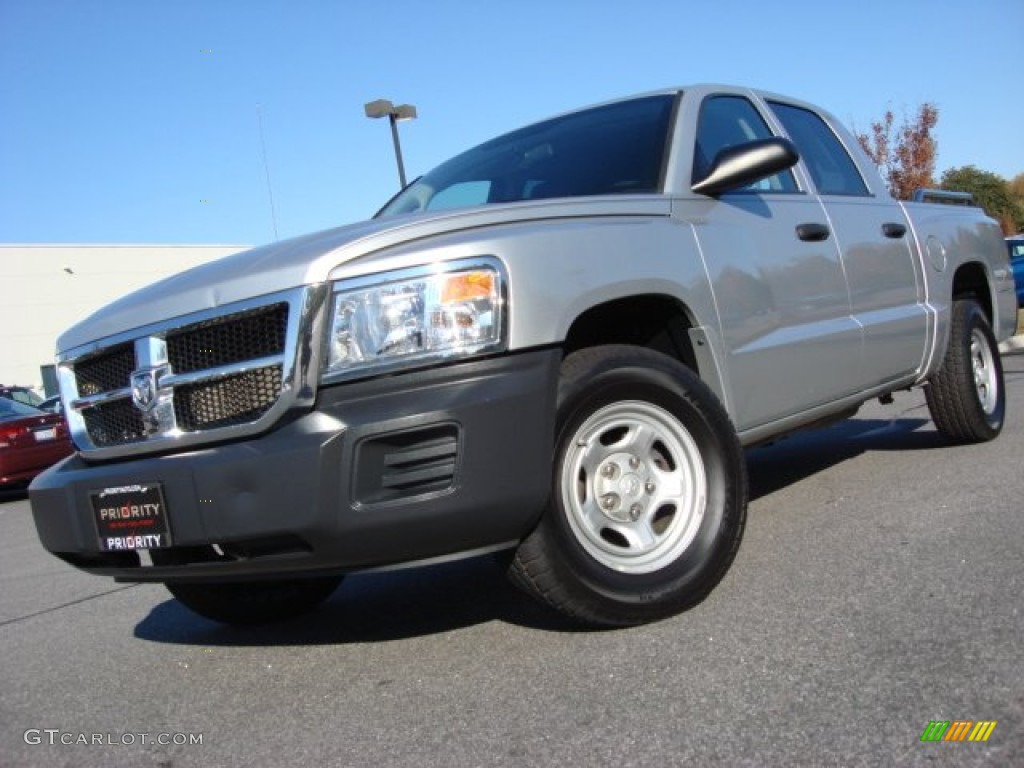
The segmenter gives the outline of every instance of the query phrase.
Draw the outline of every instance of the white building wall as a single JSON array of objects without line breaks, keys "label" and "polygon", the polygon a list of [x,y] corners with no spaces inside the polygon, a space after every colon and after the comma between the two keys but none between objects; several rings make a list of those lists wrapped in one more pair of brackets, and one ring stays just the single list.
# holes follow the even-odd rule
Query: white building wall
[{"label": "white building wall", "polygon": [[56,339],[60,333],[102,306],[136,289],[183,270],[249,248],[242,245],[72,245],[0,244],[0,384],[31,386],[43,394],[41,366],[53,363]]}]

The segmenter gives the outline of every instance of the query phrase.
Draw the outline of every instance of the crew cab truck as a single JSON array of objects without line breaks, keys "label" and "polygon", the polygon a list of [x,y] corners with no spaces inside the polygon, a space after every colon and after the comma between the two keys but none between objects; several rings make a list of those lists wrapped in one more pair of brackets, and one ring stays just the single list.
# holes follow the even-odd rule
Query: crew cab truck
[{"label": "crew cab truck", "polygon": [[747,488],[743,448],[807,426],[849,416],[867,400],[922,385],[937,430],[952,442],[988,441],[1000,433],[1006,404],[998,345],[1016,325],[1013,281],[999,229],[975,207],[895,202],[851,135],[829,114],[801,101],[739,87],[698,85],[655,92],[575,111],[506,134],[459,155],[409,185],[366,222],[261,247],[192,269],[121,299],[66,331],[57,342],[60,386],[77,453],[34,480],[29,495],[42,545],[72,566],[122,581],[163,582],[184,605],[228,624],[270,621],[312,609],[330,595],[345,573],[500,552],[515,583],[582,624],[626,625],[661,619],[698,603],[719,582],[737,553],[745,523]]}]

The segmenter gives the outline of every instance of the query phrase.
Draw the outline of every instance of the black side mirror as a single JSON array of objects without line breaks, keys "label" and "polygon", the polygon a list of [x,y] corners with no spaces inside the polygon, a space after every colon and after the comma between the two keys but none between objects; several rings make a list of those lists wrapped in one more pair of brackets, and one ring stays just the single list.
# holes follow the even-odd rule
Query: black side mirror
[{"label": "black side mirror", "polygon": [[775,137],[753,141],[721,150],[715,157],[706,176],[691,186],[693,192],[714,197],[731,190],[741,188],[793,167],[799,160],[799,155],[794,145],[787,139]]}]

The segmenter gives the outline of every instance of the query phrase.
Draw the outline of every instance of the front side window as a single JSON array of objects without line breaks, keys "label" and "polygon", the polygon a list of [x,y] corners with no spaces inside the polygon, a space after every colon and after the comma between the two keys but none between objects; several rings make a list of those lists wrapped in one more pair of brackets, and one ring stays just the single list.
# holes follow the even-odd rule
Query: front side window
[{"label": "front side window", "polygon": [[[693,184],[705,178],[717,154],[725,149],[774,136],[767,124],[751,103],[743,97],[728,95],[718,95],[705,98],[699,114],[693,166]],[[754,183],[737,191],[742,192],[797,192],[797,186],[791,172],[787,170],[768,178]]]},{"label": "front side window", "polygon": [[870,193],[852,158],[831,129],[820,116],[809,110],[791,105],[774,102],[768,103],[794,143],[819,193],[825,195],[868,196]]},{"label": "front side window", "polygon": [[581,111],[523,128],[490,141],[453,158],[411,184],[376,214],[380,217],[459,206],[560,197],[661,192],[675,96],[670,94],[639,98]]}]

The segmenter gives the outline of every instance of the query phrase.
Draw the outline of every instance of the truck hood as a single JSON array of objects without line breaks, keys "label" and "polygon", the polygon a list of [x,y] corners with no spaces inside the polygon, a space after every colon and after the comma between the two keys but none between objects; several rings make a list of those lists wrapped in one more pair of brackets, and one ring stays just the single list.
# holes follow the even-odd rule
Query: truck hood
[{"label": "truck hood", "polygon": [[664,198],[633,196],[630,198],[583,199],[522,203],[370,220],[270,244],[218,259],[172,276],[124,296],[77,323],[59,337],[57,345],[58,354],[148,325],[284,290],[325,281],[338,266],[400,244],[465,229],[543,219],[601,215],[666,215],[670,207]]}]

